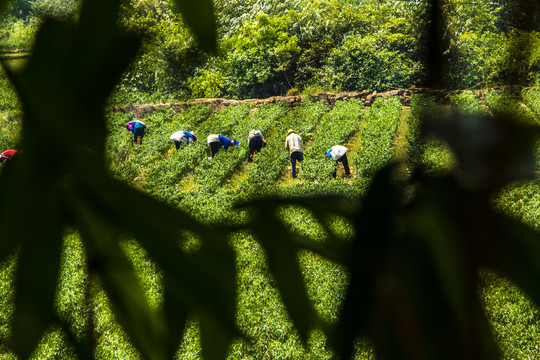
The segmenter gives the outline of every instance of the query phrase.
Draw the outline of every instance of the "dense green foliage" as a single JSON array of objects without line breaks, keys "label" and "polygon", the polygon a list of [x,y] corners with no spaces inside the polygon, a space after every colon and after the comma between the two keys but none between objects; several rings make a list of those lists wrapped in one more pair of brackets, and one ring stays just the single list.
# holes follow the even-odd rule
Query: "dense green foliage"
[{"label": "dense green foliage", "polygon": [[[382,1],[348,2],[339,0],[295,1],[282,2],[274,0],[215,1],[219,40],[218,54],[205,54],[197,44],[196,39],[179,14],[173,11],[174,0],[124,1],[121,22],[124,29],[145,37],[142,48],[114,93],[113,101],[121,103],[169,101],[203,97],[251,98],[284,95],[290,88],[308,92],[317,89],[348,91],[368,89],[383,90],[393,87],[425,86],[428,81],[425,64],[430,55],[425,50],[429,41],[423,30],[428,28],[430,7],[426,2],[398,2]],[[444,3],[441,8],[444,22],[442,49],[446,72],[440,82],[451,88],[477,88],[508,83],[515,85],[538,85],[540,36],[534,27],[523,29],[516,19],[520,16],[510,3],[481,1],[473,3]],[[2,25],[5,34],[0,42],[4,49],[30,48],[36,30],[42,19],[49,16],[73,22],[78,18],[79,1],[73,0],[20,1],[13,5],[12,16],[4,19]]]}]

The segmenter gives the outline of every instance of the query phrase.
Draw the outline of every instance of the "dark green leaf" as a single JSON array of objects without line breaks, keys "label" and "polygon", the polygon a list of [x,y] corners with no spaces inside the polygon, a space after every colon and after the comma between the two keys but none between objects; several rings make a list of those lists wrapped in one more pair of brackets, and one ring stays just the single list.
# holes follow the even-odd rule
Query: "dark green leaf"
[{"label": "dark green leaf", "polygon": [[199,321],[202,347],[203,359],[208,360],[219,360],[227,358],[227,354],[233,338],[233,334],[228,329],[223,327],[216,319],[214,315],[204,311],[199,313]]},{"label": "dark green leaf", "polygon": [[324,243],[315,242],[290,232],[289,233],[290,240],[300,248],[312,251],[326,257],[331,260],[340,264],[348,266],[350,248],[348,244],[338,240],[328,226],[327,221],[330,215],[339,215],[350,219],[354,213],[353,208],[356,202],[341,196],[328,195],[324,196],[297,197],[287,198],[268,198],[270,197],[256,199],[240,204],[238,208],[246,208],[273,207],[275,210],[282,206],[292,205],[305,207],[313,213],[326,232],[329,236]]},{"label": "dark green leaf", "polygon": [[[234,336],[238,333],[234,324],[236,304],[236,284],[234,255],[227,241],[226,234],[203,226],[185,213],[174,209],[120,183],[104,177],[99,177],[91,180],[85,200],[96,208],[106,218],[117,226],[134,235],[150,256],[167,275],[169,291],[182,295],[182,302],[177,306],[188,306],[192,310],[200,309],[212,315],[215,321]],[[179,246],[182,230],[192,230],[202,237],[202,249],[192,256],[184,253]],[[125,212],[126,208],[135,210],[131,213]]]},{"label": "dark green leaf", "polygon": [[54,312],[54,301],[58,278],[63,231],[60,214],[60,207],[57,190],[49,187],[48,192],[41,193],[38,189],[23,187],[26,191],[26,195],[38,199],[31,208],[27,208],[19,221],[13,222],[11,226],[17,227],[17,236],[21,246],[19,251],[15,285],[16,289],[15,296],[14,333],[15,348],[22,359],[27,359],[47,330],[52,324],[55,317]]},{"label": "dark green leaf", "polygon": [[22,200],[26,198],[25,190],[31,186],[29,177],[24,183],[19,182],[20,177],[17,177],[17,171],[21,171],[20,158],[15,158],[3,168],[2,175],[0,178],[0,197],[3,201],[0,201],[0,228],[2,232],[2,238],[0,241],[0,261],[4,261],[9,256],[14,254],[17,248],[21,243],[24,238],[21,235],[19,227],[14,219],[24,219],[25,215],[26,209]]},{"label": "dark green leaf", "polygon": [[119,244],[119,233],[109,221],[86,206],[77,193],[71,193],[69,197],[72,204],[72,211],[81,228],[81,233],[87,246],[90,271],[97,273],[105,290],[113,305],[117,318],[136,346],[147,359],[166,359],[165,346],[163,342],[166,338],[164,319],[160,318],[159,314],[150,310],[143,291],[135,274],[134,269]]},{"label": "dark green leaf", "polygon": [[[485,228],[483,222],[490,217],[489,198],[483,194],[471,193],[458,186],[456,182],[449,178],[428,180],[422,185],[418,198],[411,206],[406,208],[403,220],[407,225],[404,235],[396,245],[397,282],[402,284],[402,294],[403,308],[395,314],[390,314],[394,320],[410,315],[409,323],[417,327],[416,339],[409,339],[409,349],[401,345],[403,355],[415,351],[419,353],[424,352],[428,358],[462,358],[493,359],[499,357],[497,347],[491,335],[491,330],[476,294],[478,270],[482,256],[476,256],[476,249],[483,249],[484,242],[478,240],[479,235],[475,226]],[[406,339],[413,332],[399,334],[396,338]],[[490,231],[485,231],[485,236],[491,236]]]},{"label": "dark green leaf", "polygon": [[457,158],[460,171],[457,175],[465,187],[472,189],[485,189],[490,191],[497,190],[515,180],[533,179],[536,164],[535,155],[533,151],[535,142],[540,132],[538,126],[526,125],[509,116],[473,115],[458,115],[444,119],[429,119],[425,125],[426,134],[436,136],[447,142],[454,152]]},{"label": "dark green leaf", "polygon": [[184,296],[181,291],[170,278],[166,273],[164,276],[164,311],[166,315],[167,334],[168,340],[166,344],[167,346],[167,358],[169,359],[173,358],[178,350],[186,324],[189,313],[189,309],[185,301]]},{"label": "dark green leaf", "polygon": [[237,286],[235,257],[232,249],[228,243],[224,232],[221,236],[207,237],[204,241],[201,249],[194,255],[196,263],[202,268],[209,272],[218,286],[219,295],[226,305],[228,321],[223,323],[210,309],[201,308],[198,312],[200,322],[201,336],[203,347],[203,357],[207,360],[217,360],[226,358],[229,347],[233,339],[238,333],[236,329],[233,325],[235,321],[236,301],[236,290]]},{"label": "dark green leaf", "polygon": [[385,168],[376,175],[362,203],[362,210],[353,218],[357,227],[363,230],[355,236],[352,249],[349,255],[350,273],[350,280],[340,317],[337,331],[329,336],[332,345],[344,359],[351,358],[355,339],[359,336],[368,336],[370,322],[375,301],[374,292],[376,285],[381,279],[381,268],[384,264],[393,236],[393,214],[396,208],[397,198],[396,189],[391,180],[392,168]]},{"label": "dark green leaf", "polygon": [[276,218],[276,209],[272,204],[264,202],[254,211],[254,216],[250,225],[251,230],[267,251],[270,270],[276,281],[277,286],[279,290],[289,314],[299,333],[303,341],[307,341],[308,334],[312,327],[318,322],[318,318],[310,301],[307,295],[302,273],[298,261],[298,249],[292,238],[291,234],[282,222]]},{"label": "dark green leaf", "polygon": [[500,222],[506,241],[496,244],[494,254],[493,264],[497,270],[506,275],[511,279],[533,299],[538,304],[540,304],[540,287],[538,286],[540,278],[540,261],[537,260],[540,253],[540,233],[523,224],[511,219],[501,217]]}]

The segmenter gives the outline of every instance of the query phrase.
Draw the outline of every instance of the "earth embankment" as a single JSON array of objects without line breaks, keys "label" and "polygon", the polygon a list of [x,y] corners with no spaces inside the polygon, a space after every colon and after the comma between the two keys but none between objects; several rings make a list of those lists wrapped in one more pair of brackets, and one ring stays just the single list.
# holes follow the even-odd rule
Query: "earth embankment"
[{"label": "earth embankment", "polygon": [[[448,100],[449,91],[445,90],[436,90],[424,88],[411,88],[407,89],[398,89],[382,92],[364,90],[359,92],[332,93],[328,92],[323,92],[312,95],[280,96],[276,96],[262,99],[233,100],[221,98],[209,98],[195,99],[191,101],[165,104],[153,104],[129,105],[109,108],[109,112],[133,113],[135,117],[140,118],[150,114],[159,109],[172,109],[176,112],[180,112],[194,106],[202,105],[211,106],[214,111],[222,110],[229,106],[250,104],[256,107],[264,104],[271,103],[284,102],[290,107],[295,107],[306,98],[310,98],[315,101],[321,101],[327,103],[332,106],[338,101],[353,99],[360,99],[364,106],[369,106],[379,97],[400,96],[404,106],[409,106],[412,94],[419,93],[430,93],[434,95],[442,101]],[[472,92],[481,101],[485,100],[485,96],[489,91],[501,90],[497,88],[492,89],[474,90],[461,90],[453,91],[454,93],[465,92]]]}]

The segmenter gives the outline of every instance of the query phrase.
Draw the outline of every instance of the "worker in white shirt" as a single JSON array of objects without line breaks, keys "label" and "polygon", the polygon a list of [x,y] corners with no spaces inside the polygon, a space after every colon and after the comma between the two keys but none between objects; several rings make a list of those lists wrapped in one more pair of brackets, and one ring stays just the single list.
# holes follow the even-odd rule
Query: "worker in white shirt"
[{"label": "worker in white shirt", "polygon": [[193,132],[186,131],[182,130],[176,132],[171,135],[170,139],[174,141],[176,148],[178,151],[180,147],[182,142],[188,143],[197,141],[197,138]]},{"label": "worker in white shirt", "polygon": [[291,164],[291,177],[296,179],[296,161],[302,162],[304,160],[303,153],[303,142],[297,131],[292,129],[289,129],[286,136],[285,149],[289,152]]},{"label": "worker in white shirt", "polygon": [[[341,162],[342,163],[345,170],[346,176],[350,176],[350,170],[346,153],[349,150],[345,147],[340,145],[335,145],[330,148],[326,153],[329,159],[335,160],[336,162],[336,167],[339,162]],[[336,174],[337,170],[336,168],[333,173],[333,177],[336,178]]]}]

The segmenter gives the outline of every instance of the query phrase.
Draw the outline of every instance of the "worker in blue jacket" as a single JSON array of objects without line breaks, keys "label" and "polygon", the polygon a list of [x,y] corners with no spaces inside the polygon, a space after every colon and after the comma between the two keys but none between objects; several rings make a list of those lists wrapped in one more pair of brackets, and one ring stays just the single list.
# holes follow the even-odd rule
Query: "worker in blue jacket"
[{"label": "worker in blue jacket", "polygon": [[131,120],[133,121],[129,121],[126,125],[126,129],[134,134],[134,142],[139,143],[137,144],[142,144],[142,140],[144,135],[145,135],[145,130],[146,126],[145,123],[139,120]]},{"label": "worker in blue jacket", "polygon": [[239,141],[232,139],[230,139],[220,134],[212,134],[207,137],[207,143],[209,144],[211,152],[211,157],[213,158],[216,153],[218,152],[222,145],[225,151],[227,151],[229,147],[230,146],[234,146],[239,145]]}]

